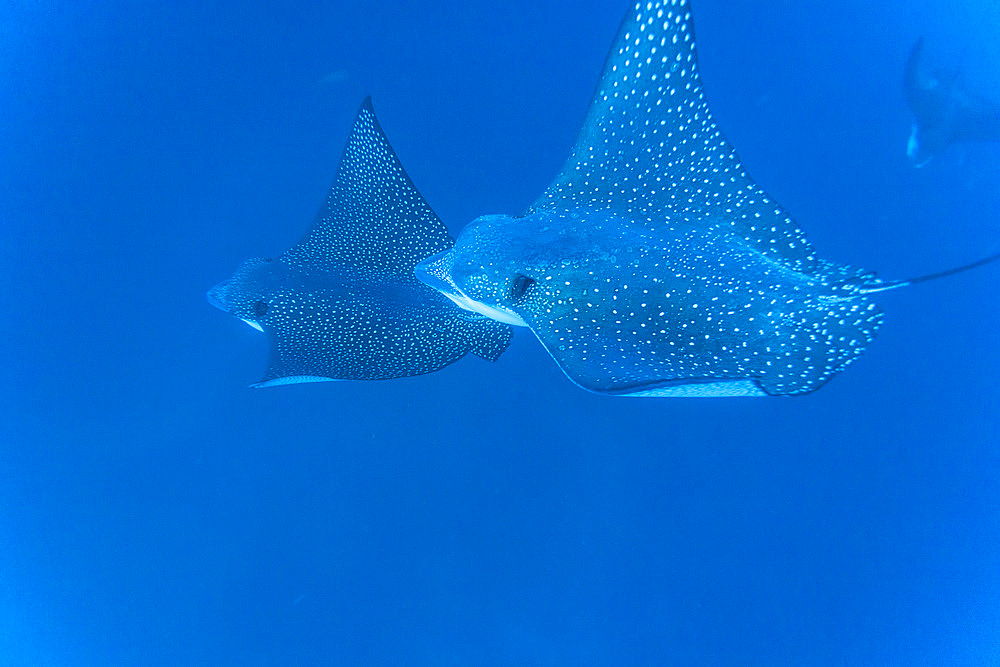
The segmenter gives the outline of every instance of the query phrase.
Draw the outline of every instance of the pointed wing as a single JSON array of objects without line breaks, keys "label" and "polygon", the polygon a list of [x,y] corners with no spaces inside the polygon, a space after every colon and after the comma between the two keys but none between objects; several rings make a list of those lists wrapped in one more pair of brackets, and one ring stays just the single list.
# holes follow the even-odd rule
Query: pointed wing
[{"label": "pointed wing", "polygon": [[651,225],[692,223],[700,227],[742,237],[764,254],[799,270],[810,270],[815,264],[813,249],[793,220],[746,174],[733,148],[726,141],[713,120],[701,86],[696,55],[694,33],[688,0],[643,1],[635,4],[621,26],[605,66],[572,154],[557,178],[525,214],[551,209],[593,208],[610,209]]},{"label": "pointed wing", "polygon": [[919,37],[911,48],[904,70],[904,89],[909,97],[915,92],[928,89],[934,86],[934,82],[924,75],[921,64],[924,44],[923,37]]},{"label": "pointed wing", "polygon": [[362,274],[412,276],[414,266],[419,261],[454,244],[445,226],[411,182],[378,123],[369,97],[361,106],[342,156],[335,180],[312,228],[300,242],[285,253],[284,258],[292,264],[349,265]]}]

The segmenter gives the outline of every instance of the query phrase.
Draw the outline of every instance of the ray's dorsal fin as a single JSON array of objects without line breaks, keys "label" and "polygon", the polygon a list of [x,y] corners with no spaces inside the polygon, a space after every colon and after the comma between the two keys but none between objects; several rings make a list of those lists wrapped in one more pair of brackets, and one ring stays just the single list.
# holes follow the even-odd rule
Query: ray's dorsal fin
[{"label": "ray's dorsal fin", "polygon": [[362,103],[343,153],[336,177],[313,226],[302,240],[285,253],[284,258],[291,262],[345,264],[370,275],[389,275],[412,276],[413,268],[418,261],[452,246],[453,241],[446,227],[412,183],[386,137],[376,117],[369,97]]},{"label": "ray's dorsal fin", "polygon": [[739,159],[714,122],[702,89],[695,49],[695,39],[688,0],[643,1],[636,3],[621,25],[605,65],[572,154],[551,186],[525,213],[574,208],[610,209],[654,225],[692,223],[741,237],[764,254],[797,270],[811,270],[815,265],[814,251],[794,221],[746,174]]}]

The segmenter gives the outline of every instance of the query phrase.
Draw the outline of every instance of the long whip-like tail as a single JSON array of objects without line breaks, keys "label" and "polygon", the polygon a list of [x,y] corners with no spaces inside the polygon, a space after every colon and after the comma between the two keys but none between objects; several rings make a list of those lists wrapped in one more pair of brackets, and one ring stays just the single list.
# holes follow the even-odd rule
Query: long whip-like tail
[{"label": "long whip-like tail", "polygon": [[951,268],[946,270],[903,280],[887,282],[879,284],[866,286],[860,286],[856,289],[858,294],[870,294],[883,292],[951,276],[971,270],[1000,260],[1000,252],[997,252],[970,263]]}]

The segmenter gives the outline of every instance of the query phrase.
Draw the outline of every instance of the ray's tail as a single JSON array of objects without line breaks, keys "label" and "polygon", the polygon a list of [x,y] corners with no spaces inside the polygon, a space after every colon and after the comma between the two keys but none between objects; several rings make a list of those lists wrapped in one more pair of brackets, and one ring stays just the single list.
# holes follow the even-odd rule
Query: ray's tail
[{"label": "ray's tail", "polygon": [[995,262],[1000,261],[1000,251],[972,262],[945,270],[933,273],[902,280],[865,285],[859,285],[856,289],[856,295],[867,295],[910,286],[966,272]]}]

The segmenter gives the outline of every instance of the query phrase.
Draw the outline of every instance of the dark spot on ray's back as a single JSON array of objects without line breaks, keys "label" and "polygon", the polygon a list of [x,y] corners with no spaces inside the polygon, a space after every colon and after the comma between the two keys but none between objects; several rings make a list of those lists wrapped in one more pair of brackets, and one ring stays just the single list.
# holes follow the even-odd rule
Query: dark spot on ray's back
[{"label": "dark spot on ray's back", "polygon": [[211,303],[263,329],[271,342],[270,361],[261,386],[334,379],[377,380],[417,375],[437,370],[470,353],[494,361],[508,346],[512,334],[507,326],[488,320],[469,320],[453,303],[416,280],[413,266],[427,256],[450,248],[454,244],[446,228],[413,185],[380,127],[368,99],[358,113],[333,184],[312,228],[299,243],[274,260],[247,260],[234,276],[209,291]]}]

